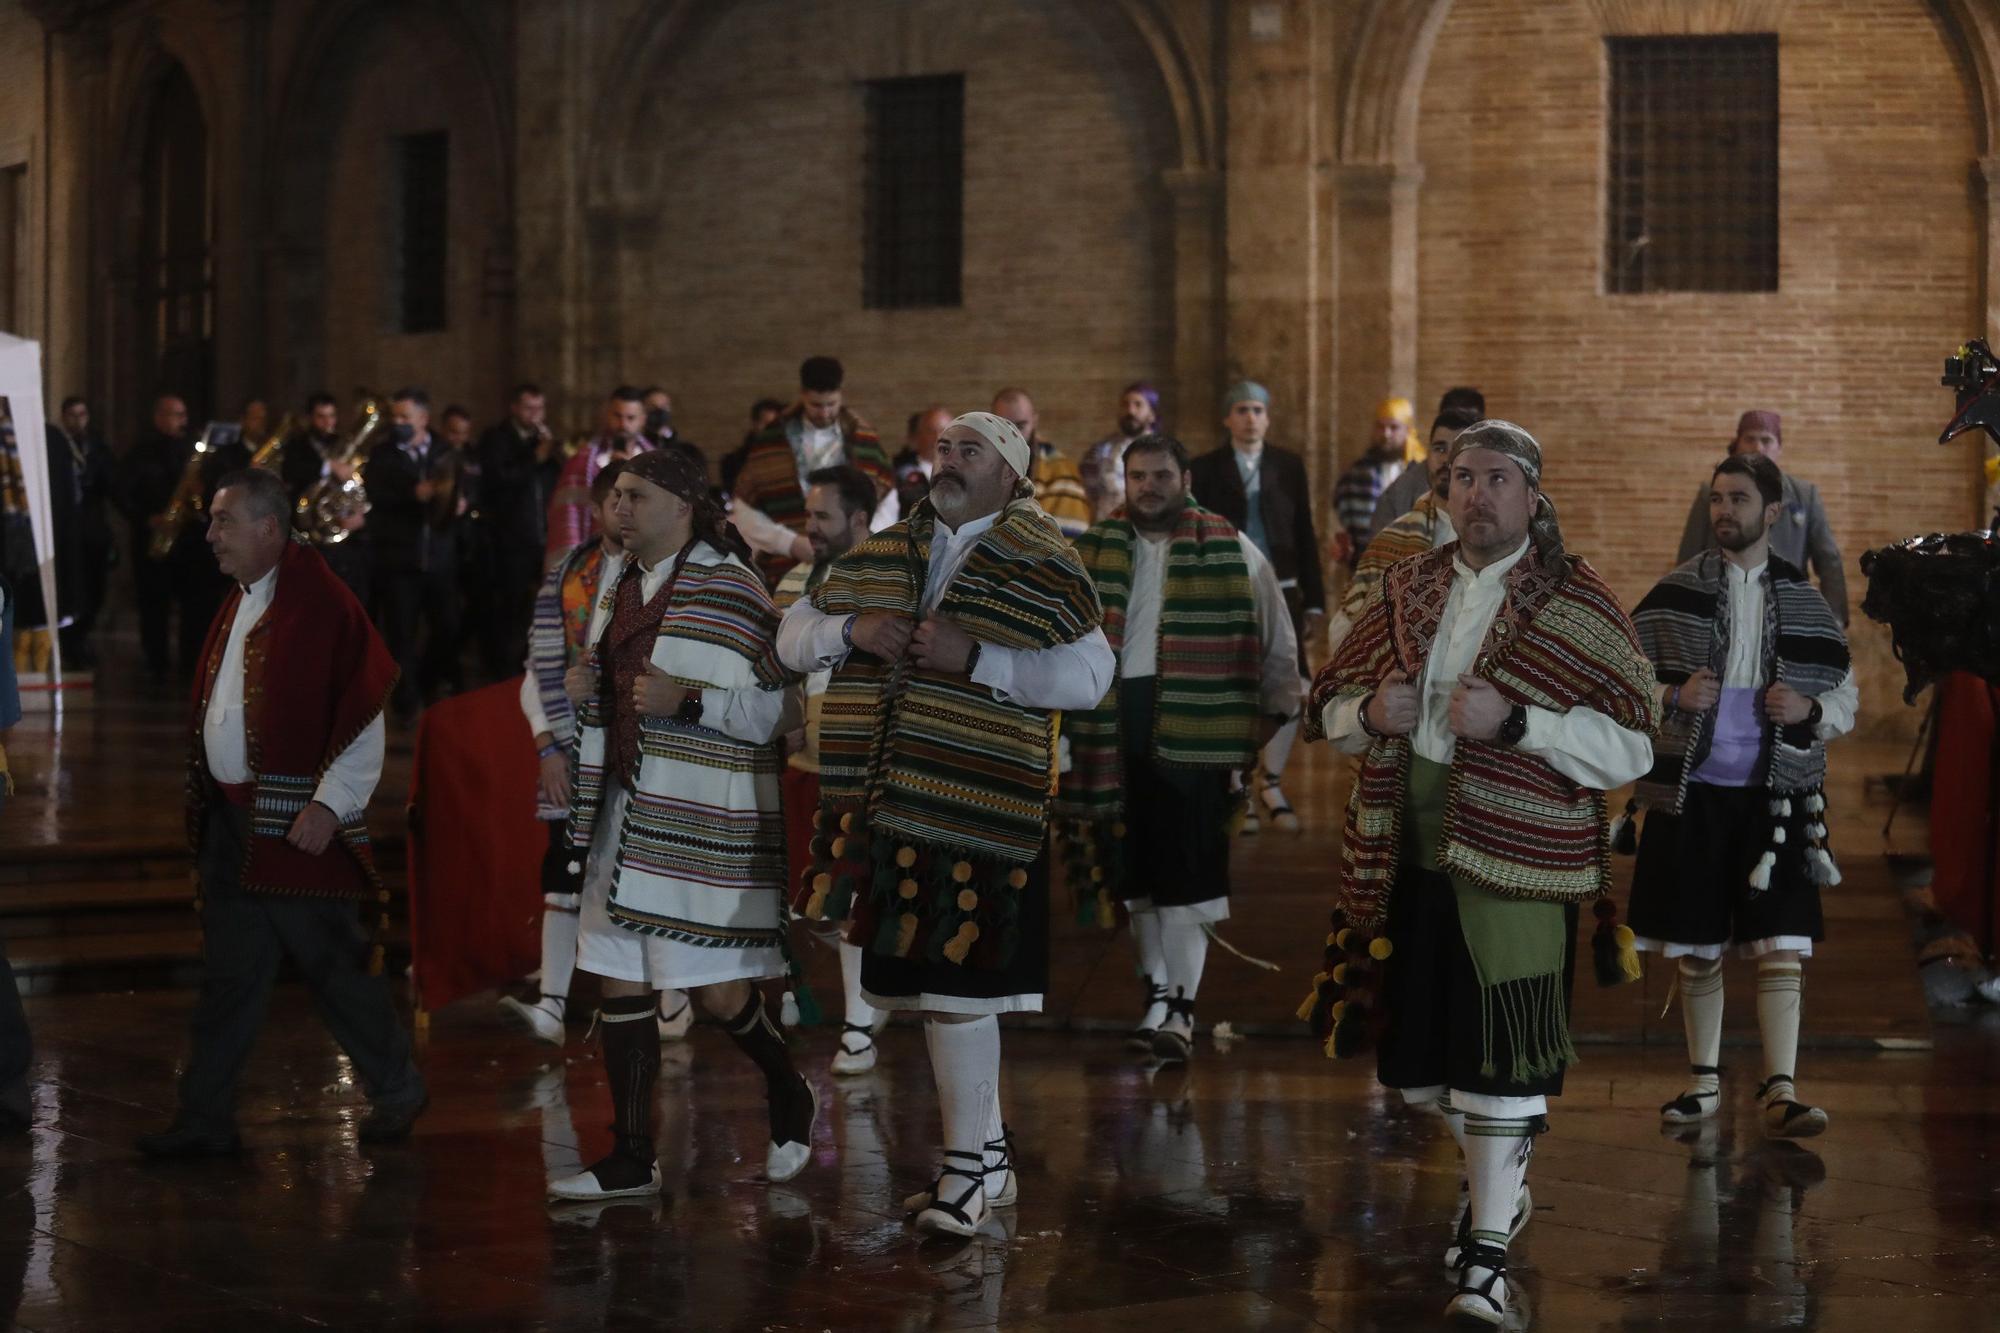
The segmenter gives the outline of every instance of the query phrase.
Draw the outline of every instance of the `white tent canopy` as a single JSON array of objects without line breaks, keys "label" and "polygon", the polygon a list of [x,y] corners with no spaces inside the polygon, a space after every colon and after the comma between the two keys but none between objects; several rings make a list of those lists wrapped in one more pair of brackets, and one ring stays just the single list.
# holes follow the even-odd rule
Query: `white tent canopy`
[{"label": "white tent canopy", "polygon": [[[0,333],[0,398],[7,399],[20,458],[41,588],[51,627],[59,624],[47,455],[47,425],[41,387],[40,347],[36,341]],[[56,634],[51,633],[51,654],[59,654]],[[59,680],[59,656],[55,660],[55,674]]]}]

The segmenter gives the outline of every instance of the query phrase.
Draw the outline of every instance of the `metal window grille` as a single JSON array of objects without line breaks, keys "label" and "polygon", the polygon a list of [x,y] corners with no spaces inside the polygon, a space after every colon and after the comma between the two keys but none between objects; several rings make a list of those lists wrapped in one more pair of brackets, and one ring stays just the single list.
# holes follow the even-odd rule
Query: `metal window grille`
[{"label": "metal window grille", "polygon": [[864,306],[872,308],[956,307],[962,300],[963,140],[964,81],[962,74],[869,81],[865,86],[867,135],[863,264]]},{"label": "metal window grille", "polygon": [[400,192],[397,255],[399,328],[407,334],[442,330],[446,327],[447,299],[448,168],[449,136],[444,130],[398,136],[396,144]]},{"label": "metal window grille", "polygon": [[1614,293],[1677,291],[1776,291],[1778,286],[1778,130],[1777,37],[1773,34],[1687,37],[1616,37],[1607,39],[1610,86],[1605,288]]}]

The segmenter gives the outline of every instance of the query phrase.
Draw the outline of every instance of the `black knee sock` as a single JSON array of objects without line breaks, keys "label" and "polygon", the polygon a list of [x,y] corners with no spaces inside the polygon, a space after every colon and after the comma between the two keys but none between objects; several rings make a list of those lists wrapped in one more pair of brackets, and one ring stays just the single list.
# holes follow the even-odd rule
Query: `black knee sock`
[{"label": "black knee sock", "polygon": [[599,1022],[603,1055],[612,1096],[617,1154],[650,1166],[655,1157],[652,1132],[654,1090],[660,1065],[660,1038],[654,1018],[657,995],[648,993],[636,996],[606,997],[600,1003]]},{"label": "black knee sock", "polygon": [[749,998],[741,1009],[724,1023],[735,1043],[758,1067],[766,1077],[768,1090],[774,1095],[793,1088],[798,1078],[789,1050],[766,1008],[761,992],[752,986]]}]

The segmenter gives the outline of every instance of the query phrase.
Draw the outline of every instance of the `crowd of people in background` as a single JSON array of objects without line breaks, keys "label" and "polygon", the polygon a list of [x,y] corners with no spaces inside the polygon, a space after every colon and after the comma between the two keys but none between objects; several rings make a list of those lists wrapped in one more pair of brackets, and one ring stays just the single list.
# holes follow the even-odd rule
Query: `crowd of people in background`
[{"label": "crowd of people in background", "polygon": [[[796,392],[752,403],[742,440],[716,457],[675,430],[673,397],[664,387],[620,385],[606,395],[593,431],[564,438],[548,427],[546,394],[532,381],[514,386],[501,419],[478,431],[472,412],[455,402],[436,409],[422,387],[397,389],[363,433],[331,393],[313,393],[275,424],[263,399],[245,402],[236,421],[196,429],[181,395],[160,393],[141,432],[123,452],[108,446],[83,396],[66,397],[47,433],[63,665],[70,671],[96,668],[98,627],[117,566],[129,566],[146,681],[156,689],[190,678],[203,633],[227,589],[204,542],[202,515],[221,477],[254,461],[279,472],[294,502],[301,539],[312,539],[380,627],[402,671],[392,712],[406,724],[428,700],[520,673],[534,595],[547,566],[596,532],[590,482],[607,463],[659,448],[681,453],[705,471],[771,585],[811,555],[804,528],[804,477],[823,467],[853,464],[877,485],[876,529],[909,512],[928,490],[938,439],[955,411],[934,403],[907,414],[901,441],[891,446],[846,402],[841,362],[819,355],[803,363]],[[1363,453],[1335,479],[1324,508],[1312,500],[1301,453],[1266,440],[1284,436],[1282,410],[1260,385],[1233,388],[1218,420],[1186,433],[1220,438],[1191,463],[1197,495],[1249,535],[1275,567],[1295,626],[1302,676],[1342,635],[1392,552],[1403,555],[1451,540],[1441,468],[1454,433],[1486,416],[1483,394],[1463,385],[1446,391],[1427,435],[1408,397],[1391,396],[1378,405]],[[1025,387],[1001,387],[987,405],[1030,440],[1035,497],[1069,539],[1123,507],[1122,451],[1134,438],[1165,429],[1158,389],[1141,380],[1120,391],[1112,430],[1074,457],[1040,433],[1037,403]],[[1816,487],[1788,472],[1775,549],[1815,575],[1843,624],[1848,605],[1839,552]],[[1245,828],[1299,826],[1281,785],[1295,727],[1267,746]],[[1780,459],[1785,445],[1776,412],[1746,412],[1728,450]],[[38,581],[11,567],[25,639],[44,621]],[[1677,556],[1684,560],[1709,544],[1706,485],[1691,510]],[[18,482],[2,491],[13,528],[26,523]],[[359,481],[367,508],[327,503]]]}]

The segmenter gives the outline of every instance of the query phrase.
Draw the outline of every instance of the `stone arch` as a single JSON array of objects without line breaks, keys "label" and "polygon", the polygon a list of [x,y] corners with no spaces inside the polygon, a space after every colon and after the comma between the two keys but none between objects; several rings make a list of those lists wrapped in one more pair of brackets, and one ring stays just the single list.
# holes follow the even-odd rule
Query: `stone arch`
[{"label": "stone arch", "polygon": [[[107,198],[100,214],[108,227],[109,280],[105,288],[103,356],[113,404],[112,423],[147,420],[156,367],[145,366],[139,300],[141,286],[142,227],[147,205],[142,185],[156,107],[175,79],[184,79],[191,90],[206,136],[207,246],[213,264],[215,252],[215,185],[222,120],[220,91],[213,72],[198,49],[185,49],[158,25],[147,24],[114,77],[110,124],[118,128],[104,159]],[[211,361],[196,396],[206,400],[215,390],[213,322],[208,329]],[[210,274],[211,302],[223,275]],[[214,404],[190,402],[197,412]]]},{"label": "stone arch", "polygon": [[[275,115],[262,177],[270,185],[265,291],[267,328],[285,331],[285,337],[271,340],[262,382],[287,401],[327,383],[329,339],[324,316],[335,281],[328,265],[328,211],[333,205],[331,168],[350,119],[370,46],[391,27],[409,34],[428,49],[447,49],[470,66],[473,95],[466,104],[475,140],[471,147],[497,179],[494,216],[478,219],[496,230],[486,241],[492,295],[511,303],[515,176],[512,77],[504,36],[489,25],[494,10],[466,0],[399,3],[395,0],[336,0],[313,8],[275,82]],[[497,385],[511,370],[512,310],[481,313],[481,322],[501,330],[502,353],[493,371]],[[453,244],[478,233],[473,221],[454,216],[450,224]],[[337,385],[337,395],[353,386]]]}]

